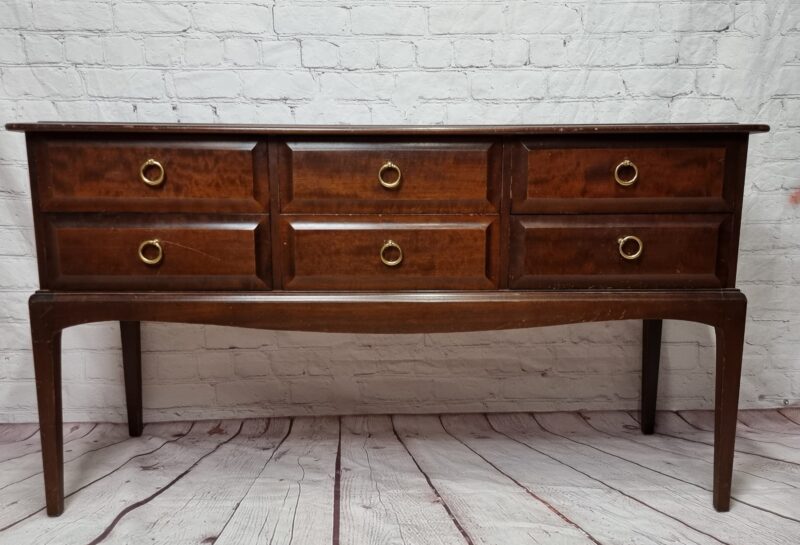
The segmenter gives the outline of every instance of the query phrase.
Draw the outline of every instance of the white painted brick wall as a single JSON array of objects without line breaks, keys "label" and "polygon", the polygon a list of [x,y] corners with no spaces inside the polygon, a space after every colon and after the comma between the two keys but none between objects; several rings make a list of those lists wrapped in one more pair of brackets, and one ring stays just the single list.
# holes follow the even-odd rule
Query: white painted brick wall
[{"label": "white painted brick wall", "polygon": [[[789,201],[800,182],[800,3],[795,0],[498,1],[264,0],[1,0],[0,5],[0,121],[65,120],[302,123],[541,123],[741,121],[771,123],[774,132],[751,139],[738,283],[751,299],[741,405],[766,407],[800,403],[800,208]],[[638,399],[640,323],[624,322],[487,333],[442,335],[355,335],[249,331],[208,326],[146,324],[143,330],[146,419],[150,420],[250,415],[412,411],[528,410],[635,408]],[[26,421],[37,416],[25,300],[37,283],[23,136],[0,132],[0,421]],[[64,335],[64,403],[67,419],[121,420],[125,414],[117,324],[94,324],[67,330]],[[673,322],[666,324],[660,404],[665,408],[709,408],[712,398],[713,334],[707,327]]]}]

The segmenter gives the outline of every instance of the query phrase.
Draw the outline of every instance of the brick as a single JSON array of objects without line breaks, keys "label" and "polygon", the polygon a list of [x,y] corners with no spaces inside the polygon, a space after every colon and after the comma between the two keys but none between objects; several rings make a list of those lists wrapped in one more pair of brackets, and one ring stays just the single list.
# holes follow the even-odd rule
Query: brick
[{"label": "brick", "polygon": [[682,38],[679,43],[679,47],[678,60],[680,64],[703,65],[711,64],[714,59],[716,51],[716,43],[714,39],[707,36],[701,36],[691,35]]},{"label": "brick", "polygon": [[686,70],[644,69],[642,70],[629,70],[623,74],[624,81],[629,92],[634,95],[641,95],[671,97],[692,92],[695,86],[695,75],[693,71]]},{"label": "brick", "polygon": [[362,70],[376,67],[378,62],[378,42],[356,41],[349,41],[340,44],[338,48],[339,50],[340,66],[349,70],[360,69]]},{"label": "brick", "polygon": [[399,100],[404,100],[416,98],[426,99],[467,98],[469,90],[468,82],[465,74],[458,72],[405,72],[397,75],[396,83]]},{"label": "brick", "polygon": [[97,37],[79,36],[67,36],[64,43],[65,47],[66,60],[70,62],[84,64],[100,64],[104,61],[103,43],[101,39]]},{"label": "brick", "polygon": [[244,352],[238,352],[233,354],[232,361],[236,376],[242,378],[259,377],[268,376],[270,373],[270,358],[268,353],[259,351],[248,351]]},{"label": "brick", "polygon": [[338,66],[339,61],[338,50],[338,46],[328,41],[316,40],[302,40],[301,49],[302,65],[306,67],[315,68],[332,68]]},{"label": "brick", "polygon": [[581,28],[580,14],[577,8],[547,3],[538,4],[526,3],[516,3],[511,5],[508,12],[509,30],[514,33],[529,34],[563,34],[567,35],[579,32]]},{"label": "brick", "polygon": [[33,21],[33,11],[31,2],[23,2],[18,1],[14,2],[4,2],[0,3],[0,28],[16,29],[21,28],[27,28],[31,26]]},{"label": "brick", "polygon": [[491,42],[480,39],[465,39],[463,40],[457,40],[454,44],[454,65],[462,67],[482,67],[487,66],[491,63],[492,53]]},{"label": "brick", "polygon": [[420,40],[415,42],[417,54],[416,53],[417,65],[422,68],[444,68],[452,65],[453,55],[453,50],[451,42],[440,40]]},{"label": "brick", "polygon": [[776,93],[783,95],[800,95],[800,66],[785,66],[778,71]]},{"label": "brick", "polygon": [[547,94],[547,76],[545,72],[531,71],[507,71],[505,72],[484,72],[473,75],[471,83],[473,97],[481,99],[494,98],[520,100],[542,98]]},{"label": "brick", "polygon": [[569,71],[549,72],[548,91],[550,96],[559,97],[611,97],[623,94],[625,90],[619,71],[604,71],[596,70],[585,72],[587,71]]},{"label": "brick", "polygon": [[92,69],[83,69],[84,78],[86,82],[87,92],[90,96],[105,97],[109,98],[118,97],[149,98],[158,98],[164,96],[164,84],[161,72],[154,70],[130,69]]},{"label": "brick", "polygon": [[6,93],[12,97],[32,96],[37,97],[51,97],[55,96],[68,97],[77,97],[83,93],[83,86],[77,71],[70,68],[38,67],[18,67],[4,68],[2,72],[2,80]]},{"label": "brick", "polygon": [[224,50],[222,41],[214,37],[207,38],[189,39],[184,42],[184,60],[187,65],[204,66],[212,66],[219,65],[223,60]]},{"label": "brick", "polygon": [[472,5],[460,4],[456,5],[448,5],[432,6],[429,10],[429,29],[432,34],[472,34],[501,33],[504,29],[504,6],[495,4],[482,4]]},{"label": "brick", "polygon": [[226,350],[216,350],[210,351],[206,350],[197,354],[197,362],[198,374],[201,380],[210,379],[231,378],[234,373],[234,367],[231,360],[232,356],[232,351]]},{"label": "brick", "polygon": [[[239,66],[255,66],[259,64],[260,60],[259,45],[256,40],[247,38],[230,38],[223,41],[223,57],[225,62],[231,64]],[[270,58],[267,64],[271,65],[274,59]]]},{"label": "brick", "polygon": [[57,1],[41,1],[33,2],[33,14],[34,26],[39,29],[60,31],[69,30],[111,30],[113,25],[111,6],[104,2],[93,2],[65,0]]},{"label": "brick", "polygon": [[273,380],[268,382],[246,381],[236,381],[220,383],[215,386],[217,404],[223,406],[252,405],[272,404],[286,402],[288,399],[288,389],[286,385]]},{"label": "brick", "polygon": [[105,60],[107,64],[116,65],[141,65],[144,61],[144,54],[143,45],[140,40],[125,36],[112,36],[104,39],[103,43],[105,54]]},{"label": "brick", "polygon": [[421,35],[426,33],[427,21],[425,9],[416,7],[403,7],[383,5],[379,6],[355,6],[350,11],[352,33],[356,34],[379,35]]},{"label": "brick", "polygon": [[187,71],[176,73],[173,77],[176,95],[181,98],[232,98],[241,95],[242,83],[237,75],[229,71]]},{"label": "brick", "polygon": [[509,40],[501,40],[492,42],[491,64],[497,67],[516,67],[524,65],[528,63],[530,56],[530,44],[525,39],[511,39]]},{"label": "brick", "polygon": [[272,13],[269,7],[256,5],[225,3],[217,4],[197,4],[192,9],[192,17],[194,24],[199,30],[211,32],[229,32],[253,34],[259,34],[272,33]]},{"label": "brick", "polygon": [[639,47],[639,39],[632,36],[616,36],[612,38],[601,38],[591,37],[571,40],[567,45],[567,59],[570,64],[580,66],[586,65],[591,66],[611,66],[615,67],[640,64],[641,58]]},{"label": "brick", "polygon": [[386,68],[405,68],[413,65],[415,58],[415,50],[412,42],[389,40],[380,40],[378,47],[379,66]]},{"label": "brick", "polygon": [[734,20],[733,7],[725,3],[707,2],[693,2],[689,3],[661,4],[660,9],[660,29],[670,31],[722,31],[730,28]]},{"label": "brick", "polygon": [[342,123],[342,119],[354,124],[367,124],[372,123],[372,115],[370,106],[366,103],[356,104],[321,98],[315,98],[314,100],[300,104],[294,109],[294,122],[300,124],[331,123]]},{"label": "brick", "polygon": [[530,63],[535,66],[540,67],[546,67],[559,66],[565,64],[567,60],[567,48],[568,42],[565,38],[549,36],[535,36],[530,39]]},{"label": "brick", "polygon": [[23,45],[23,41],[21,35],[4,34],[0,34],[0,62],[18,64],[24,64],[25,60],[25,51]]},{"label": "brick", "polygon": [[320,80],[321,89],[325,96],[343,99],[387,99],[391,97],[394,89],[394,76],[387,74],[334,73],[326,73],[321,75]]},{"label": "brick", "polygon": [[158,409],[163,409],[177,407],[185,407],[208,406],[214,404],[215,398],[215,390],[213,386],[208,384],[150,384],[148,387],[143,389],[143,403],[147,408]]},{"label": "brick", "polygon": [[168,352],[164,353],[156,353],[151,355],[153,362],[158,370],[158,376],[160,379],[173,380],[187,380],[194,379],[198,376],[196,361],[192,353],[176,352]]},{"label": "brick", "polygon": [[586,31],[592,33],[616,33],[650,31],[655,30],[658,19],[658,5],[652,4],[631,2],[627,3],[613,3],[604,2],[600,3],[591,3],[586,6],[584,17],[584,26]]},{"label": "brick", "polygon": [[143,350],[166,351],[192,351],[202,348],[204,339],[203,333],[203,329],[199,326],[187,324],[172,324],[142,323],[142,342]]},{"label": "brick", "polygon": [[285,101],[279,100],[273,101],[261,101],[257,104],[248,103],[219,103],[215,105],[218,117],[232,123],[252,123],[254,119],[269,120],[270,123],[285,124],[291,124],[294,120],[293,112],[291,108]]},{"label": "brick", "polygon": [[182,61],[182,53],[183,47],[180,39],[173,37],[146,37],[144,42],[146,62],[150,65],[159,66],[172,66],[179,65]]},{"label": "brick", "polygon": [[293,403],[325,403],[334,400],[334,394],[332,390],[332,384],[318,379],[317,380],[301,381],[294,380],[288,383],[290,394],[290,401]]},{"label": "brick", "polygon": [[57,63],[64,61],[64,48],[62,43],[57,39],[51,36],[38,34],[25,36],[24,40],[26,56],[29,63]]},{"label": "brick", "polygon": [[652,36],[642,40],[642,60],[645,65],[667,65],[677,63],[679,54],[678,43],[675,37],[671,35],[665,36]]},{"label": "brick", "polygon": [[276,31],[281,34],[342,35],[348,33],[349,27],[349,14],[347,9],[341,7],[327,6],[321,7],[315,6],[279,5],[274,7],[275,27]]},{"label": "brick", "polygon": [[118,3],[114,5],[114,19],[116,27],[119,31],[148,33],[165,32],[182,32],[188,30],[191,25],[190,13],[187,7],[175,3],[155,2],[139,3]]},{"label": "brick", "polygon": [[317,84],[309,73],[302,72],[256,71],[244,71],[242,75],[244,94],[247,98],[284,99],[298,99],[309,98],[315,94]]},{"label": "brick", "polygon": [[295,41],[266,41],[260,43],[261,49],[262,61],[262,65],[272,68],[284,67],[289,68],[299,68],[301,65],[301,50],[299,42]]}]

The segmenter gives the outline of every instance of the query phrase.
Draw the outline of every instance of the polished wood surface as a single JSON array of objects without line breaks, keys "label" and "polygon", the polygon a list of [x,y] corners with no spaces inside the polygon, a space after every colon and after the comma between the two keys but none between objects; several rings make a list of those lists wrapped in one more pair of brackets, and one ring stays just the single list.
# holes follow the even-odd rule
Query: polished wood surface
[{"label": "polished wood surface", "polygon": [[[512,188],[512,211],[517,212],[548,211],[548,199],[559,199],[560,210],[571,209],[560,200],[569,201],[573,207],[590,206],[593,199],[630,200],[652,204],[658,200],[681,199],[683,211],[691,211],[716,206],[724,210],[723,187],[726,150],[723,143],[705,142],[703,146],[688,146],[683,139],[661,139],[646,147],[640,141],[629,139],[616,139],[611,142],[583,141],[566,138],[520,142],[514,150],[518,176],[514,178]],[[635,206],[627,203],[620,206]],[[616,172],[621,183],[615,178]]]},{"label": "polished wood surface", "polygon": [[[29,299],[48,515],[60,515],[64,506],[60,331],[81,323],[120,320],[130,435],[142,433],[140,322],[148,320],[292,330],[379,333],[476,331],[627,319],[643,320],[642,432],[653,432],[662,319],[686,320],[714,326],[717,336],[713,502],[717,510],[728,510],[747,299],[734,287],[749,132],[767,131],[767,126],[733,124],[385,127],[42,123],[7,125],[8,129],[26,131],[41,289]],[[637,181],[625,187],[614,180],[615,167],[627,159],[638,168]],[[643,241],[643,253],[632,260],[620,255],[619,238],[634,235]],[[156,240],[164,253],[159,260],[154,244],[138,249],[145,240]],[[623,183],[634,175],[629,165],[618,172]],[[636,253],[636,241],[622,247],[624,254]]]},{"label": "polished wood surface", "polygon": [[[444,290],[496,288],[498,284],[499,234],[497,217],[487,216],[406,216],[394,215],[389,218],[377,216],[346,217],[340,216],[284,216],[281,223],[281,241],[283,248],[283,285],[285,289],[326,290],[440,289]],[[386,261],[401,260],[397,265],[386,265],[381,260],[381,249],[389,240],[398,246],[383,250]]]},{"label": "polished wood surface", "polygon": [[[632,215],[516,216],[512,219],[510,279],[510,287],[517,289],[546,288],[623,288],[720,287],[725,284],[726,273],[722,268],[726,260],[719,254],[720,232],[728,216],[712,214],[692,215]],[[634,236],[641,240],[641,256],[630,261],[621,256],[619,238]],[[634,255],[640,249],[637,242],[629,241],[621,248],[626,255]]]},{"label": "polished wood surface", "polygon": [[[289,141],[281,145],[279,160],[281,188],[281,212],[316,213],[459,212],[498,212],[501,181],[502,146],[491,142],[444,140],[391,140],[377,142],[373,139],[354,139],[318,140]],[[389,163],[393,164],[381,176],[388,187],[380,183],[379,170]]]},{"label": "polished wood surface", "polygon": [[[143,139],[112,136],[101,139],[53,136],[39,142],[36,151],[39,168],[39,191],[41,207],[43,211],[63,211],[102,212],[115,211],[158,212],[265,212],[268,200],[268,186],[266,176],[266,144],[250,140],[213,140]],[[154,187],[141,179],[141,173],[151,182],[163,175],[163,181]],[[142,167],[149,160],[156,161],[164,168],[161,174],[155,166]]]},{"label": "polished wood surface", "polygon": [[391,135],[509,135],[598,134],[646,134],[650,133],[669,134],[742,133],[767,132],[770,126],[762,124],[716,123],[673,123],[659,124],[651,123],[629,124],[483,125],[296,125],[168,123],[66,122],[38,122],[34,123],[6,123],[6,130],[30,132],[75,132],[86,133],[103,132],[126,133],[233,134],[297,135],[370,135],[374,136]]},{"label": "polished wood surface", "polygon": [[[209,217],[202,222],[199,217],[161,216],[90,216],[56,215],[46,217],[48,280],[47,285],[54,289],[268,289],[270,285],[268,224],[257,216],[235,217]],[[162,260],[155,264],[144,263],[138,254],[141,243],[156,239],[162,248]],[[149,245],[143,249],[144,258],[155,259],[158,251]]]}]

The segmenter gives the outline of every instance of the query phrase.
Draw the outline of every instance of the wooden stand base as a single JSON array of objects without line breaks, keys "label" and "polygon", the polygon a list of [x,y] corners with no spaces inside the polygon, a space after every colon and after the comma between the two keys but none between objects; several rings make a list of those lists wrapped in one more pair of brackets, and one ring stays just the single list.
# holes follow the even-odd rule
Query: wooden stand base
[{"label": "wooden stand base", "polygon": [[739,290],[671,291],[550,291],[504,292],[324,293],[297,292],[263,293],[190,292],[170,293],[71,293],[39,291],[29,301],[48,516],[58,516],[64,510],[60,337],[62,329],[84,323],[120,320],[130,436],[142,434],[141,367],[139,323],[143,320],[236,326],[263,329],[368,333],[401,333],[493,330],[629,319],[644,320],[641,430],[646,434],[654,431],[662,319],[674,319],[713,325],[717,338],[715,412],[713,504],[718,511],[729,510],[745,320],[746,298]]}]

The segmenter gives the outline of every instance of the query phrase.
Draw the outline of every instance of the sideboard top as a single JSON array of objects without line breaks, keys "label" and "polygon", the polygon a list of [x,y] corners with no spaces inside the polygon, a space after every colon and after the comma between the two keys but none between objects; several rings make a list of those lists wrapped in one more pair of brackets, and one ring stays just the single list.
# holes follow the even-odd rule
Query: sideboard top
[{"label": "sideboard top", "polygon": [[529,135],[643,133],[719,133],[768,132],[770,126],[761,124],[716,123],[677,124],[601,124],[547,125],[336,125],[266,125],[244,124],[126,123],[46,122],[31,123],[10,123],[6,125],[6,130],[28,132],[49,132],[148,133],[219,134],[225,133],[238,134],[329,135]]}]

